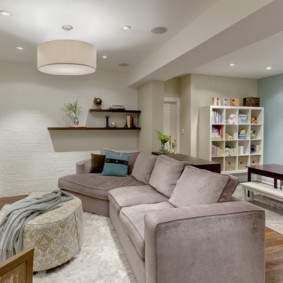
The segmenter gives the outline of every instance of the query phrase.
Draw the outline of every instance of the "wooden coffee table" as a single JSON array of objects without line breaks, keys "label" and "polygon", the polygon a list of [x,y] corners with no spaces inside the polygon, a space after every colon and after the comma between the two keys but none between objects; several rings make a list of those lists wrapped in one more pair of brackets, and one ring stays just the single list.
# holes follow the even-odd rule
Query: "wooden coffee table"
[{"label": "wooden coffee table", "polygon": [[[248,182],[244,183],[241,183],[242,189],[243,187],[244,200],[253,200],[254,193],[259,193],[265,196],[281,201],[283,201],[283,191],[281,191],[282,186],[283,174],[283,165],[275,164],[266,164],[262,165],[248,166]],[[261,182],[251,180],[251,174],[255,174],[275,179],[274,180],[274,186]],[[277,180],[280,180],[280,190],[277,190]]]},{"label": "wooden coffee table", "polygon": [[251,182],[251,174],[255,174],[267,177],[273,178],[274,180],[274,188],[277,188],[277,180],[280,180],[280,190],[282,186],[283,174],[283,165],[275,164],[264,164],[262,165],[248,166],[248,182]]}]

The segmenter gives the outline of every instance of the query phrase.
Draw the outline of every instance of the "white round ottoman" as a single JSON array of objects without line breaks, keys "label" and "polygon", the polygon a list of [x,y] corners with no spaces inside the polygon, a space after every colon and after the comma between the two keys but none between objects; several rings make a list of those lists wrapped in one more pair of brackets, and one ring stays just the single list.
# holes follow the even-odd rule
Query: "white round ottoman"
[{"label": "white round ottoman", "polygon": [[[50,269],[60,265],[66,262],[80,252],[82,244],[83,232],[83,213],[81,200],[74,196],[74,199],[64,202],[62,206],[53,210],[38,216],[26,224],[23,233],[23,249],[30,247],[35,247],[34,256],[34,260],[33,271],[40,271]],[[36,197],[44,193],[33,193],[28,198]]]}]

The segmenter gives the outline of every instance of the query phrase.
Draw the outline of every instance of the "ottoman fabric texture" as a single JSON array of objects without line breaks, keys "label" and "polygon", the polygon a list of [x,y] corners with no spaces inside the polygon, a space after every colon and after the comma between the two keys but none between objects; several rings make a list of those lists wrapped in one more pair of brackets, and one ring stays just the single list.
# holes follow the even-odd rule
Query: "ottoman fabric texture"
[{"label": "ottoman fabric texture", "polygon": [[[80,252],[82,244],[83,234],[83,216],[81,200],[74,196],[74,199],[63,203],[61,207],[38,216],[26,224],[23,233],[23,249],[30,247],[35,247],[34,260],[34,264],[33,271],[39,271],[51,269],[66,262]],[[35,197],[43,193],[29,195],[29,197]]]}]

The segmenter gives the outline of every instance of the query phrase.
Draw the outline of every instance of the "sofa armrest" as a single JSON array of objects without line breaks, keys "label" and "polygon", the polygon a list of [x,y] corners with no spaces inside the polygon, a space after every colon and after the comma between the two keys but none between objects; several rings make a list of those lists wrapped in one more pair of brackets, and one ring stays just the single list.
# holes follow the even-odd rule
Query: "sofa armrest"
[{"label": "sofa armrest", "polygon": [[254,283],[265,283],[265,214],[263,210],[249,203],[241,201],[236,201],[186,208],[175,208],[164,210],[148,212],[145,216],[145,249],[146,283],[200,282],[221,283],[245,282]]},{"label": "sofa armrest", "polygon": [[91,164],[91,159],[86,159],[88,160],[84,160],[76,162],[76,174],[85,174],[90,172]]}]

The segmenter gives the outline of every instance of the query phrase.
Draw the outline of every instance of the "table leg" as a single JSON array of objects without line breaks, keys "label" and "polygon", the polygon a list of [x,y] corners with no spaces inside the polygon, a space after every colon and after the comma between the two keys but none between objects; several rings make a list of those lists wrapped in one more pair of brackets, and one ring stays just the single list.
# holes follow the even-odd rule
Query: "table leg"
[{"label": "table leg", "polygon": [[[249,168],[248,171],[248,182],[251,182],[251,173]],[[251,192],[247,191],[247,196],[250,197],[250,193]]]},{"label": "table leg", "polygon": [[277,188],[277,179],[274,179],[274,188],[278,189]]},{"label": "table leg", "polygon": [[282,190],[282,181],[281,179],[279,185],[280,183],[280,190]]}]

